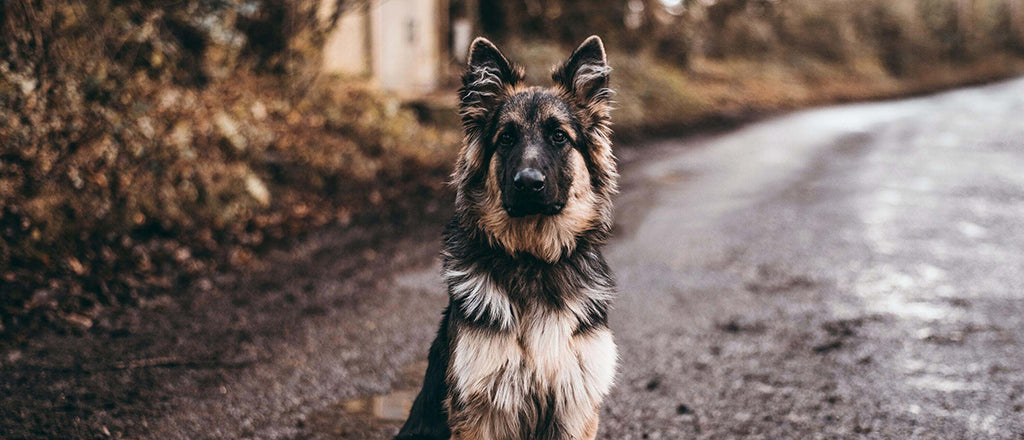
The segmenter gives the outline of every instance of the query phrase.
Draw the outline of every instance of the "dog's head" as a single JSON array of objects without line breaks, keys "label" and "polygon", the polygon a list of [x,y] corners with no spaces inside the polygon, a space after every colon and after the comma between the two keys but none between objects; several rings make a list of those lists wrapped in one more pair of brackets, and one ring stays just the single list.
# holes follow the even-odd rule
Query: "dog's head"
[{"label": "dog's head", "polygon": [[590,231],[603,238],[611,224],[610,196],[614,193],[617,178],[614,158],[611,152],[609,118],[611,91],[608,87],[609,69],[602,41],[595,36],[587,39],[561,64],[555,67],[552,74],[553,84],[548,87],[528,87],[523,84],[523,72],[486,39],[478,38],[472,45],[460,95],[460,109],[466,140],[455,175],[461,209],[478,219],[478,224],[491,239],[512,253],[527,252],[548,261],[554,261],[573,249],[580,234]]}]

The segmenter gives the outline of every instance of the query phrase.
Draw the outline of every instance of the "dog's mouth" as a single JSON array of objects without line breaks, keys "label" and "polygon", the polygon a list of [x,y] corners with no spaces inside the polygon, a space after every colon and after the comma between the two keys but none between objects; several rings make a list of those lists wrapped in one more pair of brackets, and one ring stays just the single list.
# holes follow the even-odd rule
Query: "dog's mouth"
[{"label": "dog's mouth", "polygon": [[520,203],[508,204],[503,207],[510,217],[517,218],[535,215],[539,215],[550,216],[559,214],[564,207],[564,203],[537,203],[528,202],[524,203]]}]

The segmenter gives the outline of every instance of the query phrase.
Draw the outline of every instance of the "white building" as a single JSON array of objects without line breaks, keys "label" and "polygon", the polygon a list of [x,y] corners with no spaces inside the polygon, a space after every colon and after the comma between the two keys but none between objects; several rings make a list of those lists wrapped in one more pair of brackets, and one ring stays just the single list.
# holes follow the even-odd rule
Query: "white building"
[{"label": "white building", "polygon": [[415,95],[429,92],[439,87],[444,73],[451,64],[453,53],[456,59],[463,58],[473,35],[471,14],[476,2],[459,0],[372,0],[352,1],[322,0],[318,11],[321,21],[329,22],[336,12],[338,17],[334,28],[329,32],[323,51],[323,68],[325,72],[369,78],[381,88],[404,95]]}]

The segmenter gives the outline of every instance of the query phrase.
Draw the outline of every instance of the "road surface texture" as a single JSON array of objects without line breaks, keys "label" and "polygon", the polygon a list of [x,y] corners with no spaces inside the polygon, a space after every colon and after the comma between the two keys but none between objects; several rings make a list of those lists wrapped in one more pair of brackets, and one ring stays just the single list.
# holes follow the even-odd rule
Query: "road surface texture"
[{"label": "road surface texture", "polygon": [[[603,411],[600,439],[1024,439],[1024,78],[1007,82],[901,101],[838,106],[793,113],[724,133],[622,148],[624,191],[618,199],[618,227],[606,253],[622,290],[610,318],[622,355],[617,384]],[[324,233],[272,255],[267,265],[245,276],[227,276],[199,284],[207,292],[146,301],[140,310],[117,316],[125,332],[46,337],[0,356],[0,437],[201,439],[205,438],[384,439],[395,433],[424,368],[426,352],[446,300],[436,256],[443,208],[422,219],[426,226],[398,231]]]}]

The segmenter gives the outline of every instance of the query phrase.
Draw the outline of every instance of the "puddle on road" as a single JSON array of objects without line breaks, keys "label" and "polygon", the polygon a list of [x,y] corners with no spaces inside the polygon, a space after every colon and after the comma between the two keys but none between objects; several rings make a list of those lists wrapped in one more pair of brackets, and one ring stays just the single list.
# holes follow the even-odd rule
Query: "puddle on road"
[{"label": "puddle on road", "polygon": [[403,422],[408,415],[417,392],[413,390],[400,390],[387,394],[362,397],[341,402],[341,410],[351,415],[363,416],[385,421]]},{"label": "puddle on road", "polygon": [[311,414],[300,425],[304,437],[335,440],[358,440],[391,438],[396,434],[407,415],[415,397],[415,390],[402,390],[380,395],[365,396],[337,402],[320,411]]},{"label": "puddle on road", "polygon": [[410,389],[403,389],[385,394],[365,396],[337,402],[318,412],[311,414],[300,426],[306,437],[335,440],[358,440],[391,438],[397,433],[408,414],[418,390]]},{"label": "puddle on road", "polygon": [[381,394],[365,395],[338,401],[321,410],[310,415],[301,426],[306,435],[316,438],[339,440],[360,440],[382,438],[390,438],[395,435],[406,418],[418,392],[427,363],[423,361],[410,364],[404,368],[393,384],[394,390]]},{"label": "puddle on road", "polygon": [[408,415],[422,382],[422,378],[427,366],[427,361],[420,361],[409,364],[402,370],[398,382],[394,384],[395,389],[388,393],[364,396],[342,401],[337,404],[341,411],[349,415],[388,422],[403,422]]}]

